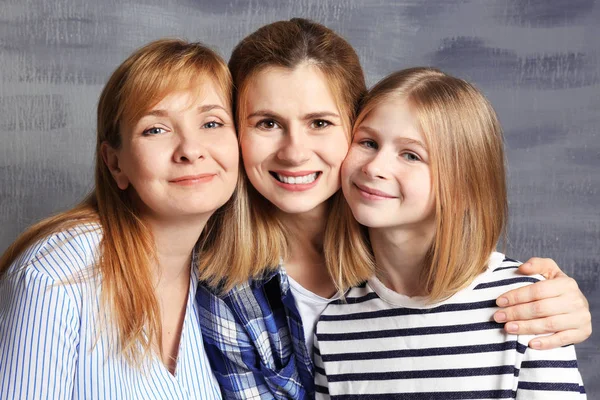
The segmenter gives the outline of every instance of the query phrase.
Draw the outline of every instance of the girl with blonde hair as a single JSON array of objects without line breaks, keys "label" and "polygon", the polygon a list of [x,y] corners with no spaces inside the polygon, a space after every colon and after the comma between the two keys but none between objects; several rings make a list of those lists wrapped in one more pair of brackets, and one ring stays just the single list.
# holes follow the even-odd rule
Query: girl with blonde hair
[{"label": "girl with blonde hair", "polygon": [[[95,176],[95,189],[80,205],[31,227],[10,246],[0,261],[0,398],[21,399],[45,398],[62,399],[114,398],[127,399],[218,399],[222,396],[204,351],[194,296],[199,274],[196,263],[196,244],[210,216],[222,205],[234,219],[237,197],[232,197],[238,178],[239,154],[231,107],[231,78],[227,66],[218,55],[201,44],[172,40],[158,40],[137,50],[115,70],[101,94],[98,107]],[[209,235],[223,235],[243,246],[237,229],[227,232],[214,228]]]},{"label": "girl with blonde hair", "polygon": [[[262,27],[242,40],[233,51],[229,63],[236,91],[234,97],[236,121],[245,171],[239,189],[243,216],[252,245],[248,248],[206,241],[199,264],[214,274],[205,274],[197,295],[202,312],[201,324],[207,352],[225,398],[303,399],[314,397],[314,366],[312,362],[312,343],[314,326],[322,310],[349,288],[369,279],[375,269],[369,246],[364,241],[360,227],[355,223],[340,191],[339,170],[351,142],[351,130],[359,104],[367,89],[357,54],[347,41],[325,26],[303,19],[295,18],[289,21],[279,21]],[[561,298],[561,306],[539,315],[530,315],[531,303],[509,308],[496,314],[499,320],[539,319],[519,323],[518,333],[529,330],[539,334],[549,319],[567,332],[570,341],[583,340],[589,336],[590,320],[586,302],[576,285],[565,286],[565,277],[546,282],[542,304]],[[539,299],[525,289],[503,295],[510,306],[517,297],[528,302]],[[530,260],[534,267],[557,272],[556,264],[547,260]],[[556,336],[540,341],[547,347],[558,345]],[[226,226],[218,221],[227,214],[217,214],[215,225]],[[575,318],[563,318],[568,313]]]},{"label": "girl with blonde hair", "polygon": [[[503,292],[539,281],[541,276],[524,276],[517,273],[519,263],[494,250],[505,232],[508,214],[502,131],[494,110],[482,94],[469,83],[431,68],[413,68],[394,73],[377,84],[366,97],[355,127],[352,144],[342,168],[342,189],[356,220],[366,228],[377,266],[375,273],[366,283],[349,291],[345,300],[331,303],[322,314],[316,328],[315,353],[317,398],[410,398],[477,399],[500,398],[535,399],[580,399],[586,397],[572,344],[545,352],[527,347],[533,336],[506,333],[492,318],[497,309],[495,299]],[[345,275],[347,266],[342,265],[340,274]]]}]

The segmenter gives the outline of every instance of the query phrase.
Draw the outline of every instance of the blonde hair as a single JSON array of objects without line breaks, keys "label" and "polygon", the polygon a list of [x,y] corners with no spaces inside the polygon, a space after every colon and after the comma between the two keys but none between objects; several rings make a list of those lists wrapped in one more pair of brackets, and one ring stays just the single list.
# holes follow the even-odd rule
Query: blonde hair
[{"label": "blonde hair", "polygon": [[[508,213],[502,129],[494,110],[482,93],[469,83],[432,68],[421,68],[404,69],[385,78],[372,88],[365,98],[355,125],[355,130],[375,107],[386,101],[396,98],[406,99],[424,137],[429,153],[433,189],[435,197],[435,223],[436,231],[423,270],[422,280],[430,301],[437,301],[448,297],[467,285],[486,268],[490,256],[506,229]],[[343,276],[354,272],[344,269],[340,274]]]},{"label": "blonde hair", "polygon": [[[364,76],[357,54],[349,43],[333,31],[322,25],[305,19],[295,18],[288,21],[279,21],[262,27],[242,40],[234,49],[229,62],[235,88],[234,107],[239,136],[243,134],[243,122],[246,118],[246,95],[251,82],[261,72],[271,67],[294,68],[304,63],[316,66],[325,76],[343,119],[350,140],[351,127],[356,115],[359,102],[366,91]],[[244,233],[252,238],[252,254],[247,255],[248,261],[245,265],[222,262],[234,252],[243,252],[247,249],[226,247],[218,244],[205,250],[201,256],[200,264],[206,266],[217,262],[223,269],[221,274],[213,276],[210,280],[213,284],[219,281],[219,277],[225,275],[221,288],[226,290],[253,277],[259,276],[276,267],[287,255],[289,245],[285,228],[272,211],[273,207],[249,182],[245,173],[242,169],[243,182],[238,189],[245,199],[243,212],[251,229]],[[325,234],[324,249],[327,267],[330,273],[338,273],[340,263],[351,265],[356,277],[352,282],[357,284],[365,280],[373,270],[369,249],[360,238],[360,226],[349,222],[343,232],[333,228],[344,214],[351,214],[340,190],[329,201],[329,211]],[[343,236],[352,246],[346,248],[338,246]]]},{"label": "blonde hair", "polygon": [[[97,132],[95,170],[95,187],[85,200],[74,208],[35,224],[22,234],[6,251],[0,260],[0,276],[4,275],[15,259],[34,243],[54,233],[68,229],[85,222],[100,223],[103,232],[98,259],[93,272],[102,277],[101,304],[118,333],[118,350],[129,362],[139,365],[152,351],[153,345],[162,341],[160,310],[155,293],[151,263],[155,258],[155,246],[151,231],[139,217],[130,192],[119,190],[101,156],[101,146],[105,141],[113,148],[120,148],[122,127],[132,123],[172,91],[198,89],[206,79],[213,79],[227,104],[231,105],[231,78],[226,64],[216,53],[199,43],[189,43],[179,40],[165,39],[153,42],[137,50],[114,71],[104,88],[100,97],[97,112]],[[235,197],[228,203],[236,202]]]}]

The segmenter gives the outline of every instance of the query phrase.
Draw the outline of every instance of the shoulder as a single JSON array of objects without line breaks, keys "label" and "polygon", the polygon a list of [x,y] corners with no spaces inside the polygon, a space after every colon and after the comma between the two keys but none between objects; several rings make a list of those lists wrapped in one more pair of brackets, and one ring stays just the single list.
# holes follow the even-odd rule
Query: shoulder
[{"label": "shoulder", "polygon": [[491,256],[486,270],[476,278],[471,287],[475,291],[493,291],[501,294],[509,290],[532,284],[545,279],[542,275],[523,275],[518,272],[518,268],[522,264],[521,262],[506,256],[502,253],[494,252]]},{"label": "shoulder", "polygon": [[102,230],[99,224],[88,223],[77,225],[71,228],[51,234],[26,249],[15,261],[7,271],[7,276],[17,273],[21,270],[43,276],[53,281],[59,282],[74,278],[96,262],[98,251],[102,235]]},{"label": "shoulder", "polygon": [[335,315],[354,313],[362,313],[373,308],[373,302],[377,302],[381,299],[366,281],[360,285],[349,289],[343,297],[329,303],[321,315],[320,320],[328,320],[335,319]]}]

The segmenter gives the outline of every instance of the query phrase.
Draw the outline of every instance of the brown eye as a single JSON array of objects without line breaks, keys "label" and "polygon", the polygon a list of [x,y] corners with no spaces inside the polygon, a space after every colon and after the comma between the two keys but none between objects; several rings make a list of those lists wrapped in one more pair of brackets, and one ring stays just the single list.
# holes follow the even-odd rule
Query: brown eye
[{"label": "brown eye", "polygon": [[274,120],[270,119],[266,119],[258,122],[256,126],[258,128],[268,130],[279,128],[279,127],[278,123]]},{"label": "brown eye", "polygon": [[312,122],[311,127],[314,129],[322,129],[332,125],[329,121],[325,120],[320,120],[320,119]]}]

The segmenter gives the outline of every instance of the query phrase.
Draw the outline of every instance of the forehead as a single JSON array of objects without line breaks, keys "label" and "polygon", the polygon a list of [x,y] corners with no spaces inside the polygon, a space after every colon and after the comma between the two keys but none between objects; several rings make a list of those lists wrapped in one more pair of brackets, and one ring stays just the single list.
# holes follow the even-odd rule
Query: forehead
[{"label": "forehead", "polygon": [[358,131],[370,130],[375,132],[382,137],[397,138],[405,138],[423,141],[423,136],[420,131],[418,122],[415,117],[408,100],[404,97],[398,97],[396,96],[387,98],[373,108],[357,128]]},{"label": "forehead", "polygon": [[198,80],[187,88],[183,89],[176,88],[166,93],[159,102],[150,107],[148,111],[159,109],[166,109],[175,111],[183,111],[207,104],[211,104],[218,105],[224,108],[229,112],[225,99],[226,98],[220,86],[212,78],[206,77]]},{"label": "forehead", "polygon": [[304,113],[319,111],[325,111],[338,112],[337,105],[326,76],[317,66],[309,63],[303,63],[292,69],[281,67],[269,67],[261,71],[249,80],[245,103],[248,110],[268,109],[282,113],[288,112],[293,113],[299,112]]}]

